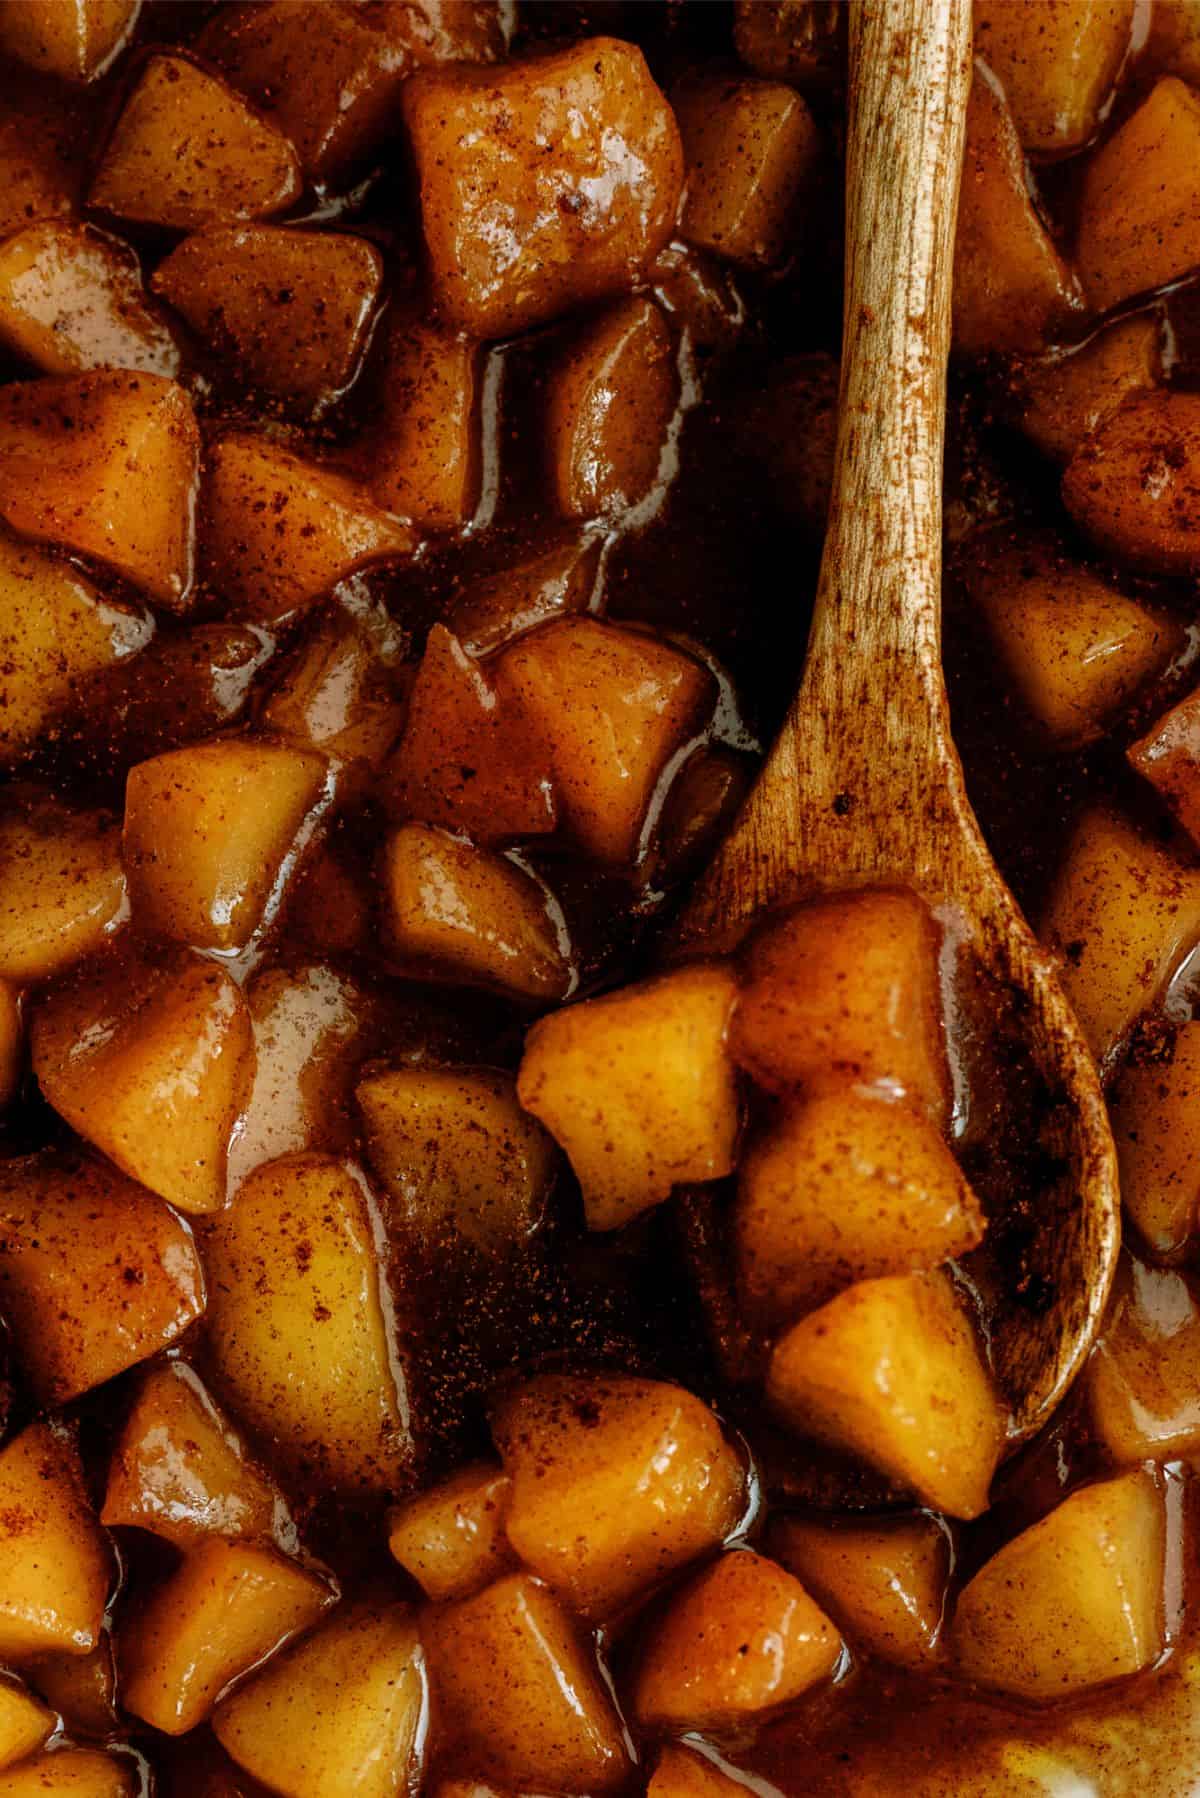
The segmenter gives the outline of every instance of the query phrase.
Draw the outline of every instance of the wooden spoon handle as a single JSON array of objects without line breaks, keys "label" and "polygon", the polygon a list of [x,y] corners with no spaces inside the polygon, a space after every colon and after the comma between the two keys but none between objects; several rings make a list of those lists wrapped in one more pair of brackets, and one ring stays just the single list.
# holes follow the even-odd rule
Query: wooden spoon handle
[{"label": "wooden spoon handle", "polygon": [[757,783],[715,864],[697,885],[677,926],[676,943],[727,943],[759,909],[797,896],[813,883],[911,875],[916,886],[929,888],[923,848],[945,826],[976,835],[950,734],[940,659],[941,487],[953,248],[970,62],[971,0],[852,0],[850,109],[846,204],[847,251],[840,407],[834,490],[803,684]]}]

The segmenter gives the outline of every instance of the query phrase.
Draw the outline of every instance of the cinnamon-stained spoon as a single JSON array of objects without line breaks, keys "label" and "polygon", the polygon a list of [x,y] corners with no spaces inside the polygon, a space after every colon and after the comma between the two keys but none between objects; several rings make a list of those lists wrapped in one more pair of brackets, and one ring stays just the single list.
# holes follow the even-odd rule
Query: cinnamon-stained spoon
[{"label": "cinnamon-stained spoon", "polygon": [[801,688],[752,794],[713,866],[701,878],[677,927],[676,947],[727,946],[764,910],[825,889],[881,882],[913,886],[950,922],[964,974],[979,996],[973,1066],[986,1070],[958,1147],[990,1213],[988,1243],[964,1264],[964,1275],[980,1290],[994,1367],[1020,1438],[1043,1423],[1086,1357],[1105,1306],[1120,1241],[1115,1155],[1097,1073],[1055,974],[994,865],[968,801],[950,727],[940,656],[941,500],[954,231],[970,60],[970,0],[852,0],[843,359],[835,482],[808,654]]}]

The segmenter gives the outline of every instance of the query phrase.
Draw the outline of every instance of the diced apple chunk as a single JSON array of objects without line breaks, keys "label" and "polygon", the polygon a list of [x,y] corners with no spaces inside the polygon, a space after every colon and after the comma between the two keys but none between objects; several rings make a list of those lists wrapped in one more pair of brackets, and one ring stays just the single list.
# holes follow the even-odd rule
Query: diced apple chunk
[{"label": "diced apple chunk", "polygon": [[721,1771],[715,1762],[687,1747],[669,1743],[662,1748],[647,1788],[647,1798],[739,1798],[746,1788],[738,1781]]},{"label": "diced apple chunk", "polygon": [[947,1275],[940,1272],[863,1281],[793,1326],[774,1349],[768,1374],[767,1393],[778,1414],[795,1429],[852,1452],[937,1510],[971,1519],[986,1509],[990,1483],[1004,1443],[1004,1420],[970,1322]]},{"label": "diced apple chunk", "polygon": [[92,368],[122,368],[169,377],[177,375],[181,359],[178,343],[163,317],[144,293],[137,256],[116,240],[87,226],[46,220],[0,244],[0,340],[45,374],[70,375]]},{"label": "diced apple chunk", "polygon": [[1087,535],[1116,559],[1152,573],[1186,575],[1200,571],[1200,394],[1161,388],[1131,394],[1103,418],[1074,455],[1063,478],[1062,495],[1066,507]]},{"label": "diced apple chunk", "polygon": [[387,1798],[414,1789],[422,1753],[426,1700],[420,1640],[411,1612],[400,1604],[344,1611],[248,1681],[218,1707],[213,1726],[219,1740],[236,1762],[286,1798],[312,1798],[341,1789],[361,1798]]},{"label": "diced apple chunk", "polygon": [[108,604],[89,581],[67,563],[0,533],[0,762],[18,760],[65,715],[84,703],[99,674],[129,658],[148,644],[154,628],[148,614]]},{"label": "diced apple chunk", "polygon": [[1114,82],[1130,48],[1135,0],[1039,0],[1035,18],[1019,0],[978,0],[974,10],[975,46],[1004,88],[1023,146],[1039,154],[1060,155],[1082,147],[1093,135]]},{"label": "diced apple chunk", "polygon": [[35,1752],[57,1728],[56,1715],[30,1693],[12,1681],[3,1678],[0,1682],[0,1770],[5,1770]]},{"label": "diced apple chunk", "polygon": [[1030,191],[1022,151],[1009,106],[989,70],[977,60],[969,102],[953,276],[953,331],[955,347],[967,353],[1038,349],[1078,313],[1081,305],[1077,282],[1049,236]]},{"label": "diced apple chunk", "polygon": [[1110,1115],[1119,1158],[1121,1200],[1126,1214],[1155,1256],[1173,1256],[1183,1249],[1196,1226],[1200,1197],[1200,1022],[1187,1022],[1165,1037],[1143,1046],[1137,1043],[1119,1070],[1110,1098]]},{"label": "diced apple chunk", "polygon": [[224,1688],[321,1616],[336,1597],[327,1582],[269,1547],[211,1539],[198,1545],[124,1624],[117,1639],[123,1707],[170,1736],[183,1734],[207,1719]]},{"label": "diced apple chunk", "polygon": [[555,1171],[555,1150],[543,1128],[519,1105],[512,1077],[485,1069],[407,1067],[373,1073],[358,1085],[357,1099],[365,1121],[368,1158],[390,1202],[390,1221],[405,1227],[430,1250],[443,1255],[464,1241],[490,1255],[502,1255],[520,1246],[539,1226]]},{"label": "diced apple chunk", "polygon": [[1015,394],[1021,429],[1046,455],[1067,464],[1086,438],[1129,394],[1158,386],[1162,376],[1162,325],[1157,313],[1148,312],[1121,319],[1095,334],[1079,349],[1029,364],[1015,376]]},{"label": "diced apple chunk", "polygon": [[424,234],[436,305],[451,323],[482,338],[496,338],[543,322],[572,306],[626,289],[663,246],[674,223],[683,175],[681,144],[674,118],[636,46],[600,36],[496,70],[464,66],[419,72],[404,85],[403,105],[415,159]]},{"label": "diced apple chunk", "polygon": [[412,1452],[404,1374],[392,1345],[375,1229],[365,1185],[350,1164],[312,1154],[282,1158],[251,1175],[207,1237],[206,1266],[209,1277],[208,1339],[216,1378],[240,1415],[297,1475],[346,1493],[387,1491],[399,1483]]},{"label": "diced apple chunk", "polygon": [[555,1597],[537,1580],[518,1572],[432,1613],[426,1624],[425,1641],[434,1703],[458,1752],[475,1770],[521,1790],[593,1793],[624,1785],[630,1773],[628,1749],[614,1704],[599,1675],[591,1649]]},{"label": "diced apple chunk", "polygon": [[42,980],[97,949],[121,922],[127,892],[115,822],[105,814],[73,812],[49,799],[28,801],[0,818],[0,975],[17,983]]},{"label": "diced apple chunk", "polygon": [[705,1403],[679,1386],[627,1376],[540,1375],[502,1397],[493,1412],[493,1434],[513,1485],[506,1525],[508,1540],[522,1561],[567,1597],[577,1611],[591,1618],[607,1618],[644,1589],[719,1544],[733,1531],[746,1504],[746,1474],[740,1456]]},{"label": "diced apple chunk", "polygon": [[482,459],[479,407],[480,349],[474,340],[425,321],[406,308],[392,311],[384,325],[385,335],[377,377],[378,413],[369,441],[371,491],[380,505],[432,531],[456,530],[469,523],[478,502]]},{"label": "diced apple chunk", "polygon": [[965,583],[998,656],[1037,730],[1058,748],[1076,748],[1100,736],[1140,689],[1161,673],[1184,643],[1183,624],[1129,595],[1064,554],[1055,539],[1005,527],[972,538],[964,567]]},{"label": "diced apple chunk", "polygon": [[571,979],[559,925],[551,913],[545,890],[514,862],[421,824],[408,824],[395,831],[384,846],[382,870],[390,944],[408,972],[493,987],[516,998],[550,1003],[565,996]]},{"label": "diced apple chunk", "polygon": [[1127,750],[1130,765],[1156,788],[1163,800],[1195,842],[1200,846],[1200,692],[1198,688],[1160,717],[1149,732]]},{"label": "diced apple chunk", "polygon": [[594,532],[564,527],[549,536],[543,546],[510,566],[467,582],[455,599],[446,621],[471,657],[487,656],[527,631],[563,615],[586,610],[596,585],[602,539]]},{"label": "diced apple chunk", "polygon": [[340,182],[356,169],[384,136],[394,133],[400,85],[412,66],[404,47],[365,23],[366,7],[325,0],[315,8],[305,0],[270,0],[265,4],[227,6],[210,19],[197,47],[266,113],[295,146],[311,180]]},{"label": "diced apple chunk", "polygon": [[328,767],[321,755],[247,738],[230,738],[177,750],[133,767],[127,781],[123,847],[134,915],[140,927],[154,935],[201,948],[242,948],[262,921],[305,826],[324,793]]},{"label": "diced apple chunk", "polygon": [[404,735],[385,771],[381,785],[390,809],[397,815],[469,834],[476,842],[489,843],[540,836],[554,830],[558,810],[546,751],[512,697],[500,698],[482,668],[468,656],[458,639],[440,624],[432,628],[411,695]]},{"label": "diced apple chunk", "polygon": [[204,1284],[199,1255],[187,1227],[154,1197],[102,1163],[47,1153],[0,1165],[0,1300],[28,1377],[43,1403],[63,1404],[171,1344],[204,1309]]},{"label": "diced apple chunk", "polygon": [[634,1712],[643,1725],[676,1733],[694,1730],[731,1730],[788,1703],[831,1674],[843,1650],[837,1630],[796,1578],[772,1561],[746,1550],[724,1554],[676,1594],[642,1651],[633,1697]]},{"label": "diced apple chunk", "polygon": [[32,1029],[33,1068],[46,1098],[71,1125],[136,1180],[186,1211],[217,1211],[225,1202],[227,1153],[231,1132],[247,1095],[252,1071],[252,1031],[242,993],[227,973],[212,962],[181,955],[160,964],[120,961],[48,996],[37,1008]]},{"label": "diced apple chunk", "polygon": [[187,1551],[212,1536],[267,1541],[282,1534],[286,1512],[278,1492],[246,1457],[240,1443],[191,1369],[181,1361],[168,1361],[147,1373],[112,1453],[101,1520],[106,1525],[138,1526]]},{"label": "diced apple chunk", "polygon": [[843,0],[734,0],[734,42],[740,60],[760,76],[788,81],[804,89],[821,89],[840,84],[844,74],[846,42],[846,10]]},{"label": "diced apple chunk", "polygon": [[94,1648],[85,1654],[60,1650],[36,1655],[23,1662],[23,1669],[30,1682],[62,1718],[66,1728],[72,1735],[96,1738],[111,1738],[120,1732],[116,1698],[116,1677],[111,1638],[105,1630]]},{"label": "diced apple chunk", "polygon": [[104,562],[162,606],[178,609],[186,601],[192,580],[194,498],[198,471],[199,435],[190,400],[178,385],[158,375],[117,370],[98,370],[67,380],[10,383],[0,391],[0,514],[16,533]]},{"label": "diced apple chunk", "polygon": [[[367,622],[338,606],[321,615],[316,627],[287,662],[260,715],[263,728],[302,748],[312,749],[341,763],[360,762],[371,768],[377,767],[395,744],[405,722],[402,681],[389,645],[374,633]],[[346,787],[347,775],[343,769],[340,788]]]},{"label": "diced apple chunk", "polygon": [[504,1572],[514,1559],[505,1532],[511,1482],[500,1468],[484,1463],[467,1468],[389,1512],[389,1547],[394,1557],[420,1585],[429,1599],[440,1601],[461,1597],[480,1588]]},{"label": "diced apple chunk", "polygon": [[1094,1433],[1117,1463],[1189,1458],[1200,1445],[1200,1307],[1192,1283],[1180,1272],[1155,1268],[1125,1253],[1099,1341],[1086,1367],[1085,1382]]},{"label": "diced apple chunk", "polygon": [[795,1104],[742,1155],[733,1225],[739,1291],[748,1315],[770,1330],[786,1324],[857,1280],[931,1269],[974,1248],[982,1239],[985,1223],[976,1200],[939,1132],[923,1115],[908,1106],[859,1088],[834,1088]]},{"label": "diced apple chunk", "polygon": [[87,83],[103,73],[124,46],[137,18],[142,0],[6,0],[0,11],[0,49],[28,66],[68,81]]},{"label": "diced apple chunk", "polygon": [[546,421],[548,459],[559,508],[566,517],[586,519],[637,505],[653,488],[680,394],[673,337],[662,310],[646,297],[624,300],[595,318],[576,334],[552,369]]},{"label": "diced apple chunk", "polygon": [[417,542],[410,525],[383,512],[347,477],[297,456],[265,436],[231,432],[214,446],[207,475],[205,547],[215,584],[244,615],[268,624],[310,605],[353,572],[385,559],[410,559]]},{"label": "diced apple chunk", "polygon": [[767,267],[780,263],[795,246],[797,204],[812,178],[821,150],[820,134],[806,102],[788,85],[741,78],[705,76],[688,78],[674,90],[672,98],[686,157],[686,194],[680,227],[685,240],[737,263]]},{"label": "diced apple chunk", "polygon": [[793,1517],[778,1518],[769,1538],[773,1553],[823,1602],[857,1642],[882,1659],[920,1670],[928,1667],[939,1643],[946,1610],[951,1560],[950,1538],[944,1524],[929,1516],[872,1523],[810,1521]]},{"label": "diced apple chunk", "polygon": [[186,57],[156,53],[146,62],[109,138],[91,185],[90,204],[132,222],[189,232],[230,220],[267,218],[286,209],[302,191],[296,154],[288,140],[215,76]]},{"label": "diced apple chunk", "polygon": [[939,978],[940,930],[925,903],[909,889],[870,888],[822,897],[770,920],[752,940],[744,958],[743,983],[730,1028],[731,1053],[759,1083],[774,1091],[785,1091],[833,1076],[898,1091],[940,1123],[948,1108],[948,1082]]},{"label": "diced apple chunk", "polygon": [[1103,1062],[1124,1037],[1140,1013],[1152,1005],[1178,965],[1200,936],[1200,872],[1187,866],[1114,812],[1096,806],[1083,813],[1069,842],[1043,914],[1041,936],[1061,957],[1061,980],[1094,1054]]},{"label": "diced apple chunk", "polygon": [[138,1798],[144,1787],[140,1766],[130,1757],[113,1755],[97,1750],[75,1748],[64,1745],[34,1757],[6,1771],[0,1784],[0,1798],[54,1798],[55,1793],[64,1798]]},{"label": "diced apple chunk", "polygon": [[590,1229],[615,1229],[668,1197],[676,1184],[718,1179],[732,1171],[739,1120],[738,1086],[724,1040],[735,993],[734,976],[724,964],[706,964],[679,970],[539,1019],[528,1034],[518,1082],[519,1101],[545,1124],[564,1148],[580,1181]]},{"label": "diced apple chunk", "polygon": [[349,385],[358,364],[381,291],[383,268],[378,251],[364,239],[344,233],[306,231],[264,225],[216,228],[187,237],[156,269],[151,284],[218,355],[231,357],[239,378],[249,386],[312,413],[326,407]]},{"label": "diced apple chunk", "polygon": [[1078,263],[1088,297],[1099,310],[1181,278],[1200,262],[1200,216],[1190,172],[1200,154],[1200,98],[1183,82],[1172,76],[1161,79],[1142,103],[1089,160],[1084,173],[1078,232]]},{"label": "diced apple chunk", "polygon": [[1029,1700],[1059,1699],[1144,1668],[1158,1658],[1164,1643],[1163,1595],[1165,1527],[1163,1494],[1150,1475],[1140,1470],[1079,1489],[999,1551],[969,1583],[959,1598],[953,1632],[960,1670],[980,1683]]},{"label": "diced apple chunk", "polygon": [[706,667],[666,641],[587,618],[558,620],[514,643],[497,662],[496,680],[502,701],[510,695],[547,748],[568,829],[584,853],[602,862],[627,863],[635,859],[642,828],[664,765],[702,727],[715,699],[715,679]]},{"label": "diced apple chunk", "polygon": [[1200,81],[1200,13],[1195,0],[1156,0],[1151,16],[1150,30],[1144,53],[1148,66],[1178,75],[1193,85]]},{"label": "diced apple chunk", "polygon": [[0,1449],[0,1656],[7,1663],[52,1650],[84,1655],[99,1641],[113,1570],[108,1546],[87,1498],[82,1468],[74,1442],[63,1430],[46,1423],[34,1423]]}]

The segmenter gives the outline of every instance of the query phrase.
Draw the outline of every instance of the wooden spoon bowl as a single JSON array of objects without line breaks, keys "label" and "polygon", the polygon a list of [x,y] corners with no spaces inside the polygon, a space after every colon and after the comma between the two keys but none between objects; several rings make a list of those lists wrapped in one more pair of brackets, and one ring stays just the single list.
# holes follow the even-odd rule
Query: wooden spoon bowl
[{"label": "wooden spoon bowl", "polygon": [[763,910],[827,889],[877,883],[908,884],[936,909],[960,944],[960,970],[979,995],[973,1063],[989,1071],[957,1148],[989,1211],[988,1243],[962,1265],[983,1300],[994,1369],[1011,1411],[1015,1439],[1035,1432],[1059,1400],[1090,1349],[1107,1299],[1120,1241],[1115,1153],[1097,1072],[1047,954],[1040,948],[991,858],[969,803],[951,732],[940,655],[941,501],[954,232],[970,65],[970,0],[856,0],[852,10],[845,307],[839,425],[833,496],[803,683],[754,790],[716,861],[691,895],[674,939],[685,951],[731,945]]}]

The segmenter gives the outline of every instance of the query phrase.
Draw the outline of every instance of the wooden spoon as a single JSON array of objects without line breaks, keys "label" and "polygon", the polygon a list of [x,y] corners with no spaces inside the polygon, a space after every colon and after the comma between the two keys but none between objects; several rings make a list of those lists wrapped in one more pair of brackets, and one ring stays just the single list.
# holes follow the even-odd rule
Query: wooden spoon
[{"label": "wooden spoon", "polygon": [[855,0],[852,11],[844,339],[834,489],[803,683],[768,760],[728,840],[690,898],[675,934],[682,946],[729,945],[763,909],[824,889],[883,882],[912,886],[948,919],[983,998],[984,1029],[975,1059],[998,1077],[959,1147],[991,1217],[987,1245],[963,1265],[983,1300],[994,1367],[1020,1437],[1035,1431],[1058,1401],[1089,1351],[1109,1290],[1120,1240],[1115,1153],[1097,1074],[1055,974],[992,861],[969,803],[951,734],[940,656],[941,492],[954,231],[970,65],[970,0]]}]

